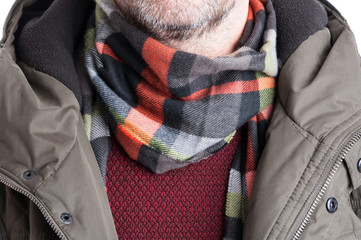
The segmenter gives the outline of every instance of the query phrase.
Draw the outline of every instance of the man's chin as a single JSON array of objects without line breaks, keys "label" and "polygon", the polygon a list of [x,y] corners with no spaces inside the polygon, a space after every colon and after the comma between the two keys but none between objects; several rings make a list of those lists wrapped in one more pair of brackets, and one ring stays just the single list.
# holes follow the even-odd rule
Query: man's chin
[{"label": "man's chin", "polygon": [[118,7],[128,22],[134,25],[139,29],[149,34],[156,39],[165,41],[172,40],[185,40],[200,34],[218,25],[224,17],[226,17],[231,10],[235,6],[235,1],[224,1],[224,6],[220,6],[220,2],[216,0],[196,1],[182,1],[180,2],[175,0],[171,1],[149,0],[132,1],[126,0],[116,0]]}]

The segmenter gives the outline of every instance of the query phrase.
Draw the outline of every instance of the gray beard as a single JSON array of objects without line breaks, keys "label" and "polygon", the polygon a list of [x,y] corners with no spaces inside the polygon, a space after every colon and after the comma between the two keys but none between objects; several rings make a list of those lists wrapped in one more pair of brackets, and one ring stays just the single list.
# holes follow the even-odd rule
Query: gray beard
[{"label": "gray beard", "polygon": [[210,31],[218,26],[222,21],[231,11],[235,7],[236,0],[232,1],[226,0],[205,0],[201,3],[190,0],[115,0],[122,14],[127,21],[142,31],[161,42],[182,41],[198,37],[204,33]]}]

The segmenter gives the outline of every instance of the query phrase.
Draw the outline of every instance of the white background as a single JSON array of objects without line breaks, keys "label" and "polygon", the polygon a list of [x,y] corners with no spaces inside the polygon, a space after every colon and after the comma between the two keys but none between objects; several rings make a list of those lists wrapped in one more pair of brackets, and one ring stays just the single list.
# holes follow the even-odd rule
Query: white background
[{"label": "white background", "polygon": [[[342,14],[347,20],[349,24],[355,35],[359,48],[360,50],[361,48],[361,11],[360,13],[361,5],[361,1],[359,0],[329,0]],[[1,30],[8,12],[14,0],[0,0],[0,26]],[[0,39],[2,35],[2,29],[0,32]]]}]

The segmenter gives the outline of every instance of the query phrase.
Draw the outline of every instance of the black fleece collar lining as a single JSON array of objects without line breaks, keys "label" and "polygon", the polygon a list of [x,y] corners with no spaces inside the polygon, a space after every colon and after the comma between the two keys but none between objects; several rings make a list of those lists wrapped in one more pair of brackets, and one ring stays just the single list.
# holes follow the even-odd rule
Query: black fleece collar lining
[{"label": "black fleece collar lining", "polygon": [[[72,90],[79,102],[80,107],[82,102],[81,89],[78,78],[83,77],[78,74],[75,65],[75,52],[86,28],[85,24],[89,16],[94,9],[94,1],[90,0],[56,0],[52,1],[46,0],[39,0],[34,4],[24,9],[24,13],[19,23],[19,27],[16,36],[15,44],[17,57],[20,60],[40,71],[48,74],[56,78],[71,90]],[[277,45],[278,56],[282,65],[299,45],[311,35],[320,30],[326,27],[328,20],[327,14],[324,8],[315,0],[273,0],[275,10],[277,18],[277,30],[278,34]]]}]

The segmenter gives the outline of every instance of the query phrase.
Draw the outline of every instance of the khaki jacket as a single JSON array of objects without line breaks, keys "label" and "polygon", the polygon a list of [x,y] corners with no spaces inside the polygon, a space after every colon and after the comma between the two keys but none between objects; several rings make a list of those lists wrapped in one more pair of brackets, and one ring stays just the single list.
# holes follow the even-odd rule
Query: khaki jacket
[{"label": "khaki jacket", "polygon": [[[342,239],[348,240],[361,238],[361,65],[353,35],[343,17],[327,2],[323,2],[329,16],[328,27],[312,35],[294,51],[282,68],[278,81],[278,98],[267,136],[267,144],[260,161],[252,194],[248,207],[243,240],[299,239],[320,240]],[[0,239],[9,240],[29,239],[33,240],[52,239],[76,240],[81,239],[118,239],[107,197],[94,154],[85,132],[79,105],[73,93],[55,78],[31,68],[24,63],[17,60],[13,43],[15,31],[24,6],[31,4],[35,0],[18,0],[14,5],[7,20],[0,51]]]}]

